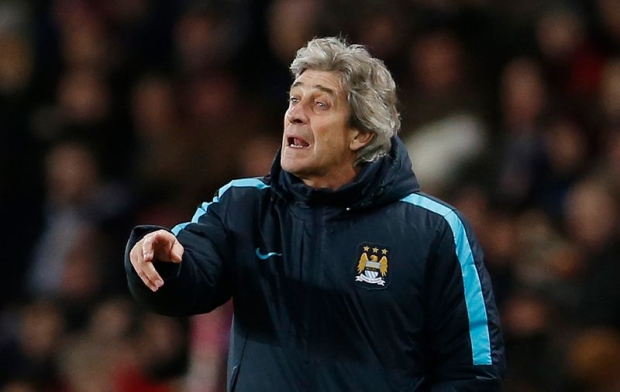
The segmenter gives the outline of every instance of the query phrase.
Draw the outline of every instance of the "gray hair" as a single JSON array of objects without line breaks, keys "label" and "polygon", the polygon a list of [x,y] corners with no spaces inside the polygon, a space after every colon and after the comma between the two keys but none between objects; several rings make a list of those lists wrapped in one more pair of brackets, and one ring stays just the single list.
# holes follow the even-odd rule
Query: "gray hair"
[{"label": "gray hair", "polygon": [[381,59],[373,58],[363,46],[354,44],[349,46],[343,39],[332,37],[316,38],[308,42],[306,46],[298,50],[296,57],[290,65],[290,70],[295,79],[308,69],[340,73],[341,77],[341,83],[351,110],[350,125],[361,131],[374,133],[372,140],[358,152],[356,164],[373,161],[389,153],[391,146],[391,138],[399,131],[401,123],[397,105],[396,85],[390,73]]}]

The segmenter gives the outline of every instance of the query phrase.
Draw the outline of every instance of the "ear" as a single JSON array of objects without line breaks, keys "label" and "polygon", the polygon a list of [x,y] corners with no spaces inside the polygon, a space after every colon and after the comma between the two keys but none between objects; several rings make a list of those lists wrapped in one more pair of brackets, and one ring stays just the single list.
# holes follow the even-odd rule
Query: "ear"
[{"label": "ear", "polygon": [[352,137],[349,148],[353,151],[357,151],[365,146],[372,140],[375,135],[373,132],[364,132],[354,129],[353,138]]}]

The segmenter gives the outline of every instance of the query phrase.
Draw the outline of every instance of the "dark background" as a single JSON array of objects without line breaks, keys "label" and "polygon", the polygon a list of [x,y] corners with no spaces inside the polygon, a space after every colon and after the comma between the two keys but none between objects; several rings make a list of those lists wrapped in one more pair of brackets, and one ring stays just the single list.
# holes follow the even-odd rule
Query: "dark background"
[{"label": "dark background", "polygon": [[122,263],[123,247],[133,224],[144,223],[170,226],[190,219],[196,207],[232,178],[266,174],[279,143],[290,77],[287,68],[297,49],[314,36],[339,35],[365,46],[388,65],[398,85],[403,125],[401,136],[408,146],[423,190],[458,206],[470,220],[484,248],[503,321],[509,363],[505,391],[620,391],[620,243],[617,236],[620,202],[620,2],[613,0],[328,0],[184,0],[64,0],[46,1],[0,0],[0,352],[0,391],[221,391],[231,310],[229,304],[209,315],[176,320],[142,312],[128,297]]}]

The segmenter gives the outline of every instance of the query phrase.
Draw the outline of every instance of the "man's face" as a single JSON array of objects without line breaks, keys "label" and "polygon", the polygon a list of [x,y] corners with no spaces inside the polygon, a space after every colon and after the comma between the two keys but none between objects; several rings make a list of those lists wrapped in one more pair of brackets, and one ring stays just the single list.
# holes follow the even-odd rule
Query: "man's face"
[{"label": "man's face", "polygon": [[335,189],[351,181],[355,176],[355,163],[357,151],[367,143],[359,131],[349,126],[350,109],[344,92],[341,86],[339,74],[309,69],[304,72],[292,83],[289,105],[284,117],[284,129],[282,143],[281,165],[283,169],[299,177],[308,185],[314,188],[330,188]]}]

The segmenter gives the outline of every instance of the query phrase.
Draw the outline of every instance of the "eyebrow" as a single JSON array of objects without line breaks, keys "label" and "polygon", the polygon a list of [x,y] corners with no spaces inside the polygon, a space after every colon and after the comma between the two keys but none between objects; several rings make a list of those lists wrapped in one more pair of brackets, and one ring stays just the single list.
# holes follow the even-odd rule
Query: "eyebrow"
[{"label": "eyebrow", "polygon": [[[336,92],[334,90],[319,84],[317,84],[312,86],[312,88],[324,92],[333,96],[336,96]],[[299,81],[297,81],[292,84],[291,89],[296,87],[303,86],[305,84]]]}]

